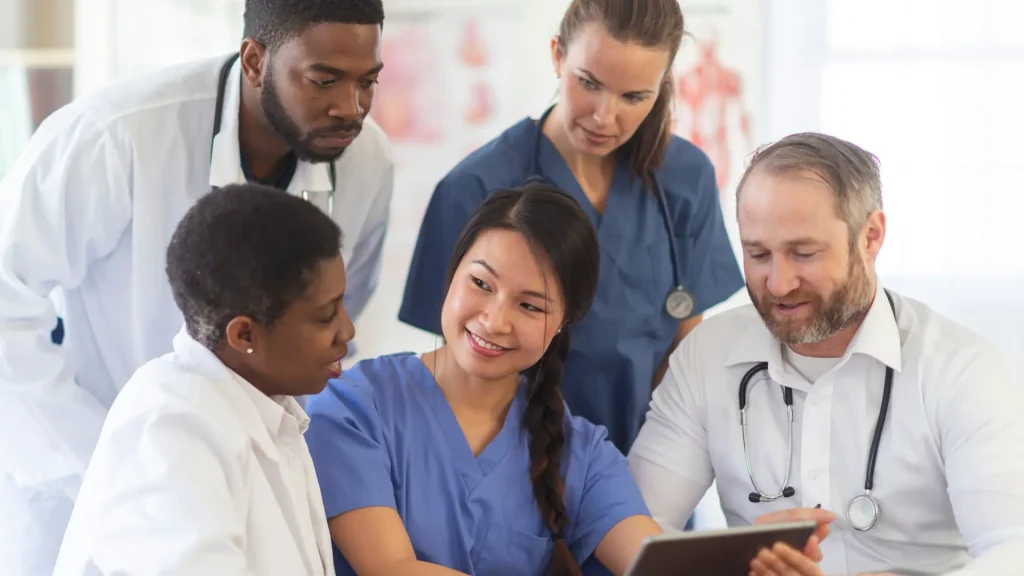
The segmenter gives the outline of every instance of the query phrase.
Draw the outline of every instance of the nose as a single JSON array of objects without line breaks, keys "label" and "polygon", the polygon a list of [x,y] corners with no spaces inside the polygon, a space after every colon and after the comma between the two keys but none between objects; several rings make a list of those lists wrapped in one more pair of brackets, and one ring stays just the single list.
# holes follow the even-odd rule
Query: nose
[{"label": "nose", "polygon": [[614,119],[616,111],[616,98],[611,93],[603,92],[599,97],[594,112],[593,117],[596,123],[600,126],[606,126],[614,123]]},{"label": "nose", "polygon": [[342,88],[337,91],[337,98],[332,104],[330,115],[347,121],[363,118],[364,110],[360,98],[360,90],[358,84],[351,84]]},{"label": "nose", "polygon": [[488,306],[480,316],[479,320],[482,326],[487,330],[489,334],[499,335],[508,334],[511,329],[511,323],[507,312],[504,305],[499,302],[494,302]]},{"label": "nose", "polygon": [[782,297],[792,292],[798,288],[800,283],[799,279],[793,268],[785,258],[773,258],[771,269],[768,276],[767,283],[767,287],[773,296]]},{"label": "nose", "polygon": [[354,339],[355,333],[355,327],[348,313],[342,308],[338,315],[339,317],[339,326],[334,341],[334,345],[339,348],[343,348],[347,350],[347,343]]}]

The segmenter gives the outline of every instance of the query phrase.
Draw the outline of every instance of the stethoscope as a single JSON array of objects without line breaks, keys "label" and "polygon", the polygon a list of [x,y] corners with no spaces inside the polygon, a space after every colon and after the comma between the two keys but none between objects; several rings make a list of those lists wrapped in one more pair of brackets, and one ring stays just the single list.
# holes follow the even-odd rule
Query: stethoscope
[{"label": "stethoscope", "polygon": [[[675,286],[666,297],[665,308],[668,314],[675,319],[685,319],[691,315],[695,307],[693,295],[684,288],[678,258],[678,253],[674,228],[670,214],[667,198],[656,176],[652,171],[651,178],[656,194],[659,200],[665,226],[668,234],[673,276]],[[531,175],[526,182],[541,182],[554,186],[553,182],[549,181],[541,174],[539,156],[544,123],[555,106],[551,106],[543,114],[537,122],[537,132],[535,136],[533,146],[532,163],[530,169]]]},{"label": "stethoscope", "polygon": [[[880,515],[880,508],[878,502],[871,494],[873,487],[873,477],[881,436],[888,408],[894,373],[892,367],[886,367],[884,387],[879,416],[875,428],[868,458],[864,493],[854,497],[848,505],[847,520],[857,531],[868,531],[875,525]],[[760,362],[748,371],[741,379],[739,390],[739,402],[744,456],[749,478],[756,492],[750,493],[749,500],[754,503],[774,501],[784,497],[789,498],[795,494],[795,489],[789,486],[793,457],[793,401],[792,388],[782,386],[784,402],[786,406],[788,425],[788,433],[787,468],[782,490],[774,495],[768,495],[760,488],[753,475],[749,456],[746,417],[748,384],[754,375],[761,371],[767,370],[768,362]],[[895,318],[895,308],[893,300],[889,292],[885,293]]]},{"label": "stethoscope", "polygon": [[[240,57],[236,52],[223,65],[219,73],[214,122],[211,140],[211,162],[213,151],[213,141],[219,133],[221,126],[225,93],[228,79],[231,69],[235,62]],[[300,194],[302,198],[318,206],[327,214],[332,217],[334,213],[334,200],[336,188],[336,168],[333,162],[328,162],[329,177],[331,186],[328,192],[303,190]],[[312,201],[313,196],[326,196],[325,201]]]}]

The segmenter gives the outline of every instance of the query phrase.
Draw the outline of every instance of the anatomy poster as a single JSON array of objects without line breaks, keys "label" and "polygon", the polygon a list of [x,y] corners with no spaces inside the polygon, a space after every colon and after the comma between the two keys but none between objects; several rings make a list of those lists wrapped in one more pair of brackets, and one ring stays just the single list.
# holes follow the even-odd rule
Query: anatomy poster
[{"label": "anatomy poster", "polygon": [[674,68],[675,99],[674,106],[674,132],[694,143],[708,154],[714,164],[727,225],[736,241],[734,192],[749,155],[757,145],[753,116],[760,101],[761,63],[761,0],[705,0],[701,1],[682,2],[687,31]]},{"label": "anatomy poster", "polygon": [[382,57],[386,64],[380,76],[371,115],[388,135],[394,149],[396,164],[395,200],[388,243],[411,246],[415,241],[421,219],[434,187],[444,174],[468,154],[520,119],[523,107],[519,101],[513,75],[508,72],[516,68],[515,51],[516,13],[491,6],[483,10],[444,11],[390,19],[384,29]]}]

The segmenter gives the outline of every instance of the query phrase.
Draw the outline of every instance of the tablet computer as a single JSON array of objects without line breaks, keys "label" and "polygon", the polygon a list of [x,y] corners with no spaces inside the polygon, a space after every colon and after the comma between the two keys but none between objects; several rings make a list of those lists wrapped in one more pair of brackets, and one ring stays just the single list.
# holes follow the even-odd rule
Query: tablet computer
[{"label": "tablet computer", "polygon": [[727,576],[747,576],[750,571],[750,563],[761,548],[770,548],[777,542],[783,542],[797,550],[803,550],[808,540],[813,534],[817,525],[813,520],[789,523],[765,524],[719,530],[680,532],[657,535],[647,539],[628,570],[625,576],[676,576],[680,574]]}]

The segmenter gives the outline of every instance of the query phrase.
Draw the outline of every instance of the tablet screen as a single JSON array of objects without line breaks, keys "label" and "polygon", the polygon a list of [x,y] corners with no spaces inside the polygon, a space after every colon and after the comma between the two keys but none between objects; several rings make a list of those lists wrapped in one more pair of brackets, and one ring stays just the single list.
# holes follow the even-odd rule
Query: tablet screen
[{"label": "tablet screen", "polygon": [[791,523],[767,524],[721,530],[685,532],[659,535],[647,540],[625,576],[676,576],[682,573],[699,575],[734,576],[748,576],[751,562],[761,548],[768,548],[781,541],[798,550],[802,550],[818,525],[813,521]]}]

